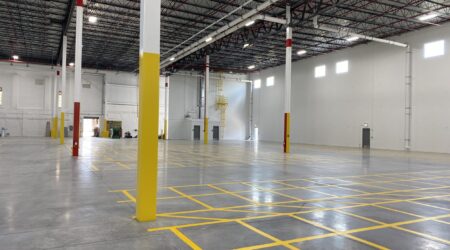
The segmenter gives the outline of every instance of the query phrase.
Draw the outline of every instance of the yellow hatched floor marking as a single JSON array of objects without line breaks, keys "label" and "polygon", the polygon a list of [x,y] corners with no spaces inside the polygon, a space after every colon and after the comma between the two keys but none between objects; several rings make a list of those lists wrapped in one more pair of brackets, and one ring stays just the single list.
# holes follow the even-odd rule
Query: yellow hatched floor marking
[{"label": "yellow hatched floor marking", "polygon": [[326,230],[334,233],[338,235],[341,235],[345,237],[350,238],[356,241],[360,242],[378,249],[387,250],[389,249],[385,247],[375,243],[362,239],[353,235],[348,234],[344,232],[338,231],[331,228],[325,226],[319,223],[302,218],[295,215],[290,215],[290,217],[291,217],[304,222],[312,225]]},{"label": "yellow hatched floor marking", "polygon": [[92,172],[93,170],[95,172],[100,170],[98,167],[93,164],[92,163],[90,167]]},{"label": "yellow hatched floor marking", "polygon": [[237,220],[236,222],[245,227],[260,235],[280,244],[281,245],[287,248],[293,250],[295,250],[300,249],[285,243],[279,239],[256,228],[240,220]]},{"label": "yellow hatched floor marking", "polygon": [[214,209],[213,207],[192,197],[180,191],[175,188],[171,188],[171,186],[169,189],[174,192],[182,196],[183,197],[188,199],[208,209]]},{"label": "yellow hatched floor marking", "polygon": [[200,250],[203,248],[201,248],[189,238],[182,233],[182,232],[175,228],[171,228],[170,230],[181,240],[190,247],[195,250]]},{"label": "yellow hatched floor marking", "polygon": [[247,201],[257,205],[260,205],[260,203],[253,201],[253,200],[235,193],[229,191],[216,186],[211,184],[208,184],[207,186],[222,192],[226,194],[228,194],[236,197]]}]

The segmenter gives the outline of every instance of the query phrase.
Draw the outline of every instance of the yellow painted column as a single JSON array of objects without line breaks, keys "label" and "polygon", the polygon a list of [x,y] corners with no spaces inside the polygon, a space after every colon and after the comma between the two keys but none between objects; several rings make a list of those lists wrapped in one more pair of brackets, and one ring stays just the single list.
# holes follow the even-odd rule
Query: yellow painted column
[{"label": "yellow painted column", "polygon": [[60,115],[61,116],[60,121],[60,144],[64,144],[65,136],[64,129],[65,123],[64,118],[65,120],[65,113],[63,112],[61,112]]},{"label": "yellow painted column", "polygon": [[58,138],[57,137],[58,120],[58,119],[59,118],[55,116],[54,118],[53,116],[52,128],[51,133],[51,137],[54,139]]},{"label": "yellow painted column", "polygon": [[138,160],[137,173],[136,220],[141,222],[154,220],[156,219],[157,195],[158,152],[159,103],[159,95],[160,57],[159,53],[160,49],[160,16],[161,0],[140,0],[140,49],[139,72],[139,113]]},{"label": "yellow painted column", "polygon": [[105,118],[104,120],[104,123],[102,132],[101,137],[106,138],[110,137],[109,136],[109,133],[108,122]]},{"label": "yellow painted column", "polygon": [[209,128],[208,123],[209,122],[208,119],[209,121],[208,117],[205,117],[204,120],[204,144],[208,144],[208,138],[209,140],[208,135]]}]

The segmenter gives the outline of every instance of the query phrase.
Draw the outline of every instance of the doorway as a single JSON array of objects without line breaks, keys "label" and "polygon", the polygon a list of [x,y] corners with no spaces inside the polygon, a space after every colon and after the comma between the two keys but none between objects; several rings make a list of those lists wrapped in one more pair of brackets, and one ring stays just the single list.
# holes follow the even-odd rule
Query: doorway
[{"label": "doorway", "polygon": [[218,126],[213,126],[213,140],[219,140],[219,135],[220,127]]},{"label": "doorway", "polygon": [[362,147],[365,148],[370,148],[370,128],[363,128],[362,133]]},{"label": "doorway", "polygon": [[200,125],[194,125],[193,134],[194,132],[194,140],[200,140],[200,135],[201,129]]},{"label": "doorway", "polygon": [[99,135],[99,118],[97,117],[84,117],[83,120],[83,131],[82,136],[85,137],[98,137]]}]

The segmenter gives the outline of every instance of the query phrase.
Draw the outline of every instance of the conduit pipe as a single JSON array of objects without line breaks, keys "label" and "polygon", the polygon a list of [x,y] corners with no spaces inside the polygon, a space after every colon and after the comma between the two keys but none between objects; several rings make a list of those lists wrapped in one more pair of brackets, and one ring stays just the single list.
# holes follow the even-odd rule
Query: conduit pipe
[{"label": "conduit pipe", "polygon": [[412,69],[412,49],[409,45],[407,48],[406,55],[406,65],[405,88],[405,150],[409,151],[411,148],[411,135],[412,113]]},{"label": "conduit pipe", "polygon": [[[255,16],[256,14],[270,6],[275,3],[276,3],[282,0],[267,0],[267,1],[259,5],[254,9],[250,11],[229,23],[217,30],[209,34],[198,41],[194,43],[173,55],[169,57],[160,64],[162,69],[177,61],[206,46],[211,43],[224,37],[245,26],[246,23],[250,21],[255,21],[261,16]],[[213,38],[208,42],[205,41],[210,38]]]},{"label": "conduit pipe", "polygon": [[329,27],[323,25],[319,25],[317,20],[318,16],[315,16],[313,19],[314,28],[322,30],[349,36],[359,37],[359,38],[371,41],[388,44],[405,48],[408,47],[408,44],[398,42],[390,40],[373,37],[360,34],[341,30]]}]

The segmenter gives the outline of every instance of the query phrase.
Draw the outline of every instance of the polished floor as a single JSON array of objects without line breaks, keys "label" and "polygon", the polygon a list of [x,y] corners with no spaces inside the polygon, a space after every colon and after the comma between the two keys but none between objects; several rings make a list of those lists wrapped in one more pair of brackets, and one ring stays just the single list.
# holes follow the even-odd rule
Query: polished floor
[{"label": "polished floor", "polygon": [[45,138],[0,138],[0,249],[222,249],[450,249],[450,155],[401,152],[295,145],[291,155],[283,155],[279,143],[224,142],[208,145],[184,141],[160,142],[158,220],[150,223],[139,223],[133,220],[135,199],[136,159],[137,140],[83,139],[79,159],[70,157],[70,144],[59,146],[57,141]]}]

